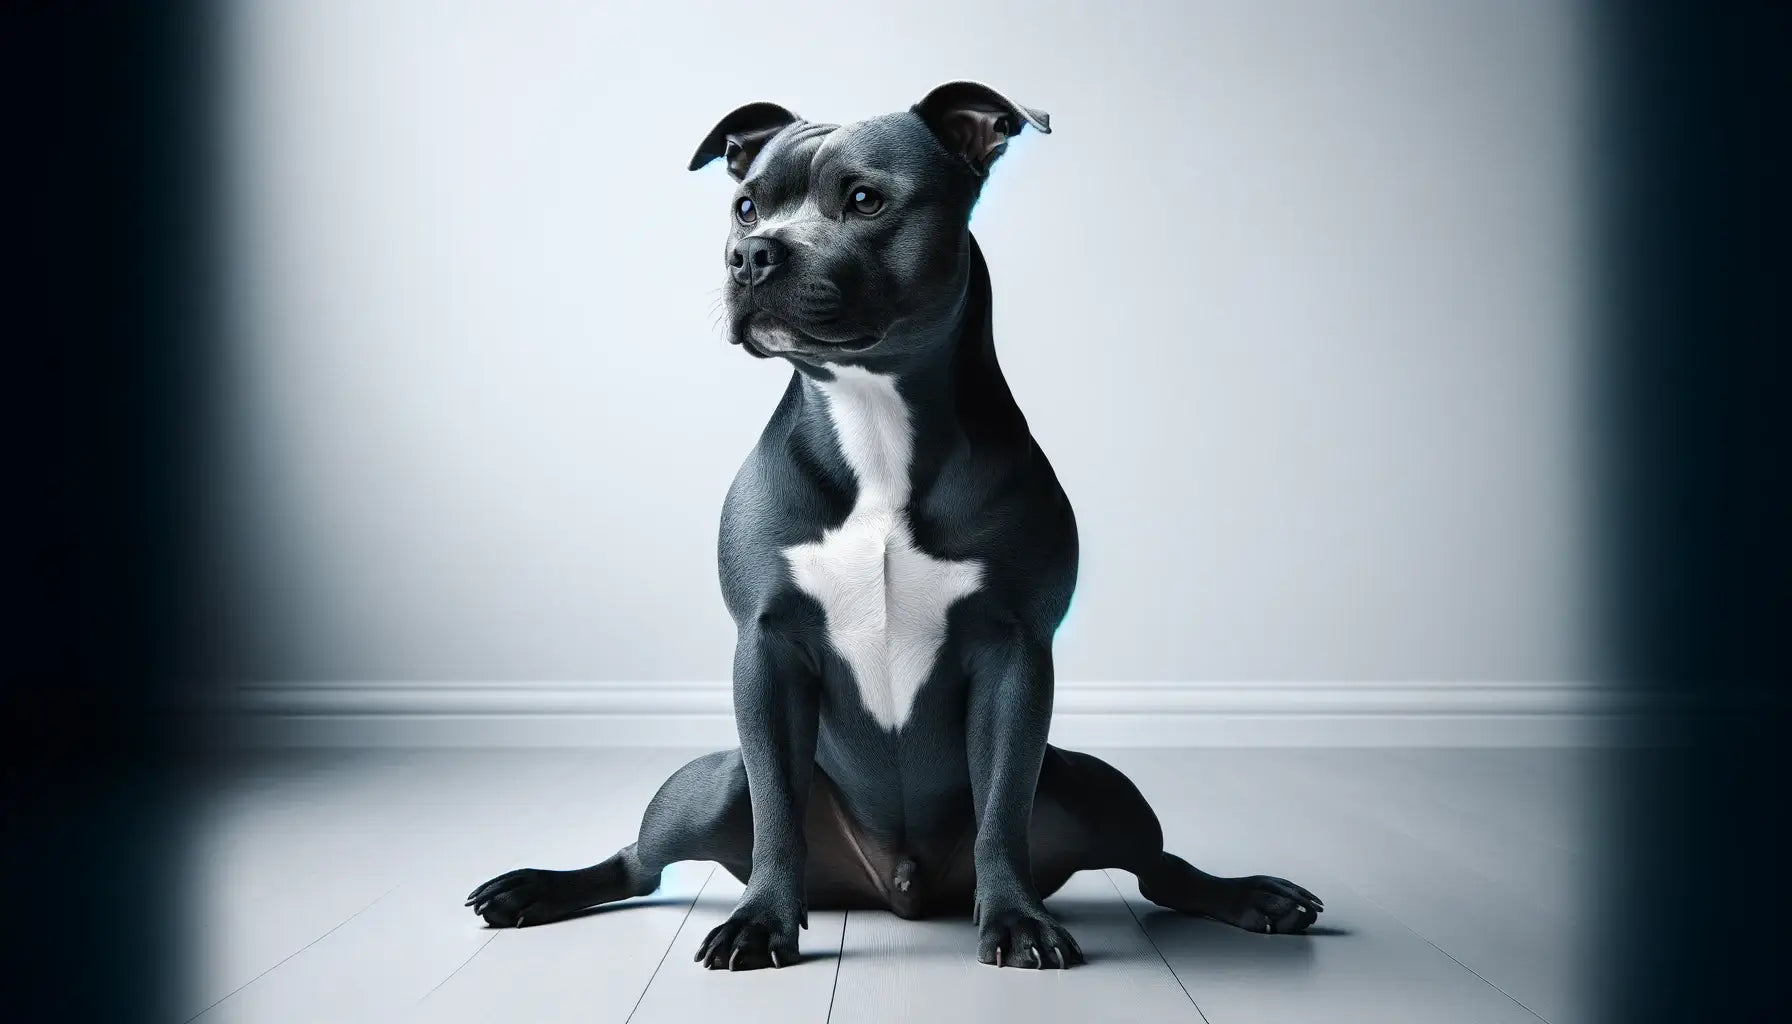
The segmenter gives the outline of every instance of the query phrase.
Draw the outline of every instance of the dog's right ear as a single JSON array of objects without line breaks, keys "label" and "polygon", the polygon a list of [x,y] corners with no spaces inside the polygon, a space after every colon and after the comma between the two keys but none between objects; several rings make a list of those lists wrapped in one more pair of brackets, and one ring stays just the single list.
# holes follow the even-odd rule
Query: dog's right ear
[{"label": "dog's right ear", "polygon": [[767,102],[757,102],[740,107],[724,117],[701,143],[691,160],[688,169],[694,171],[719,158],[723,158],[729,174],[738,181],[744,178],[753,160],[768,141],[784,128],[800,119],[782,106]]}]

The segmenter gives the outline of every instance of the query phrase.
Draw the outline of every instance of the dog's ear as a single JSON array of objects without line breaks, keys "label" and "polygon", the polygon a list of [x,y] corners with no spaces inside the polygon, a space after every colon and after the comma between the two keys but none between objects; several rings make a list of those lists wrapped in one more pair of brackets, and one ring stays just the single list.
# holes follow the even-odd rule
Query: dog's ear
[{"label": "dog's ear", "polygon": [[994,161],[1005,151],[1008,139],[1019,133],[1026,124],[1043,133],[1051,133],[1048,113],[1019,105],[980,82],[954,81],[936,87],[912,108],[925,122],[947,149],[966,161],[977,174],[986,175]]},{"label": "dog's ear", "polygon": [[723,158],[729,174],[737,180],[743,179],[754,158],[768,141],[785,127],[799,120],[797,116],[781,106],[766,101],[743,105],[725,116],[702,142],[691,159],[688,170],[696,171],[716,158]]}]

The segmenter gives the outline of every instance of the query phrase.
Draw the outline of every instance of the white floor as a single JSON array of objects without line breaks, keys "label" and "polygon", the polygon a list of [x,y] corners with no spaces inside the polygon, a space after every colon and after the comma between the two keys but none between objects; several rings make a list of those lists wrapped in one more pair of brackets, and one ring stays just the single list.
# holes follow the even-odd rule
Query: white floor
[{"label": "white floor", "polygon": [[1071,926],[1090,963],[1067,972],[1002,971],[976,963],[969,920],[906,922],[881,912],[811,913],[800,966],[779,971],[709,972],[690,961],[703,934],[727,915],[740,885],[708,863],[675,865],[660,893],[564,922],[516,931],[488,929],[460,904],[473,885],[511,866],[584,866],[631,840],[643,805],[662,779],[697,750],[385,751],[284,754],[247,764],[208,805],[192,858],[192,946],[201,952],[188,1010],[198,1022],[474,1021],[565,1022],[1173,1021],[1576,1022],[1589,1019],[1580,898],[1593,871],[1596,754],[1574,750],[1097,750],[1130,775],[1159,810],[1170,849],[1212,872],[1283,874],[1323,896],[1328,909],[1310,936],[1258,936],[1153,908],[1125,872],[1084,872],[1047,903]]}]

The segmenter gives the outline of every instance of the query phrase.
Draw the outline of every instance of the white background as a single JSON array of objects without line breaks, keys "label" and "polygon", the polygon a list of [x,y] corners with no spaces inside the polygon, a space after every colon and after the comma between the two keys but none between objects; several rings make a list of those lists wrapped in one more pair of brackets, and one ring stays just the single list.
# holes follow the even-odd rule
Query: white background
[{"label": "white background", "polygon": [[816,121],[846,121],[906,107],[941,80],[974,77],[1052,115],[1054,134],[1020,136],[998,167],[972,222],[993,270],[998,350],[1013,388],[1078,510],[1083,548],[1081,583],[1057,650],[1064,680],[1540,681],[1585,678],[1589,594],[1582,170],[1583,36],[1572,8],[1542,3],[929,3],[880,8],[828,5],[312,2],[237,5],[232,18],[233,244],[227,476],[219,493],[232,541],[230,621],[243,678],[258,680],[722,680],[733,636],[716,587],[714,527],[728,482],[774,405],[788,371],[727,346],[714,322],[730,186],[718,164],[693,175],[683,165],[715,121],[739,103],[773,99]]}]

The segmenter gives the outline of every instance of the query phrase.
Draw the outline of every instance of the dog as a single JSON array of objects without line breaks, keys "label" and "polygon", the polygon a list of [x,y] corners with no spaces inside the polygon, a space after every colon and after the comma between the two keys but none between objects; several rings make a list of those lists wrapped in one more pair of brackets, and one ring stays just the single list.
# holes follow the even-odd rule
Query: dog
[{"label": "dog", "polygon": [[1117,867],[1136,873],[1142,896],[1161,906],[1265,933],[1303,932],[1324,908],[1314,893],[1277,876],[1213,877],[1163,849],[1161,826],[1147,801],[1124,775],[1098,758],[1047,744],[1053,697],[1052,641],[1075,587],[1079,546],[1073,510],[1005,382],[993,347],[990,276],[968,222],[992,167],[1025,126],[1049,134],[1049,117],[973,81],[941,84],[908,110],[841,126],[807,122],[776,103],[749,103],[724,116],[695,151],[691,171],[721,159],[732,181],[724,295],[731,341],[756,358],[783,358],[793,366],[788,387],[726,497],[718,542],[722,593],[738,632],[731,679],[740,748],[699,757],[670,776],[647,807],[635,842],[587,869],[510,871],[475,888],[466,903],[492,927],[543,923],[595,905],[652,893],[670,862],[715,860],[746,886],[734,913],[705,937],[694,958],[712,969],[778,968],[796,962],[808,908],[881,908],[907,918],[970,912],[977,926],[977,960],[998,966],[1059,970],[1084,962],[1083,951],[1042,902],[1078,870]]}]

